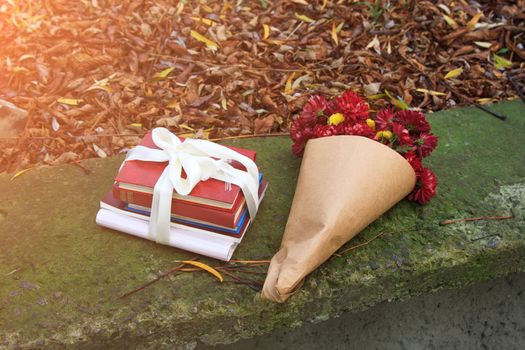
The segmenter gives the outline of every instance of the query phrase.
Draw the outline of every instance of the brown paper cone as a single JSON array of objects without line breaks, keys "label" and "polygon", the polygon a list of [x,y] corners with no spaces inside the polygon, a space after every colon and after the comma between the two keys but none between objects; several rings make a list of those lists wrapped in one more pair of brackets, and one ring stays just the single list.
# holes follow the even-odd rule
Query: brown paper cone
[{"label": "brown paper cone", "polygon": [[278,302],[283,302],[300,287],[305,277],[325,261],[344,244],[412,191],[416,180],[415,173],[410,165],[399,153],[378,142],[361,136],[333,136],[309,140],[306,146],[293,202],[280,249],[276,255],[272,258],[262,293],[262,297]]}]

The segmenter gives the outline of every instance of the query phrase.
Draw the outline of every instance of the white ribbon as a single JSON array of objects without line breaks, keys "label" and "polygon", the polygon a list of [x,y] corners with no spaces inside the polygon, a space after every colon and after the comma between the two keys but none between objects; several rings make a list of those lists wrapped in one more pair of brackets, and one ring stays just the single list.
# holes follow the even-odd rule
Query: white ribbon
[{"label": "white ribbon", "polygon": [[[252,160],[224,146],[206,140],[186,139],[182,143],[179,138],[165,128],[156,128],[151,131],[154,144],[161,149],[154,149],[142,146],[136,146],[128,152],[125,161],[135,160],[157,162],[169,162],[154,187],[149,227],[149,237],[158,243],[169,244],[172,195],[174,190],[184,197],[190,193],[199,181],[204,181],[212,178],[239,186],[244,195],[250,216],[250,221],[254,219],[258,209],[258,199],[259,177],[258,168]],[[238,170],[228,163],[233,160],[237,161],[245,167],[246,171]],[[186,174],[186,179],[182,178],[182,169]]]}]

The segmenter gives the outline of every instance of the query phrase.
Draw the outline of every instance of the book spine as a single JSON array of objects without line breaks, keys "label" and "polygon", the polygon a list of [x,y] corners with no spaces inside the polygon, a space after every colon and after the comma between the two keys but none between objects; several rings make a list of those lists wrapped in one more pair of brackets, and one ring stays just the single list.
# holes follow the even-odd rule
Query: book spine
[{"label": "book spine", "polygon": [[[238,206],[234,206],[234,211],[232,212],[219,211],[214,208],[206,207],[198,205],[193,205],[174,199],[173,198],[171,210],[173,214],[182,216],[193,219],[207,222],[216,225],[231,228],[235,228],[235,216]],[[142,206],[147,208],[151,208],[152,200],[152,195],[147,193],[138,192],[129,190],[124,190],[115,185],[113,187],[113,192],[114,196],[123,202]]]}]

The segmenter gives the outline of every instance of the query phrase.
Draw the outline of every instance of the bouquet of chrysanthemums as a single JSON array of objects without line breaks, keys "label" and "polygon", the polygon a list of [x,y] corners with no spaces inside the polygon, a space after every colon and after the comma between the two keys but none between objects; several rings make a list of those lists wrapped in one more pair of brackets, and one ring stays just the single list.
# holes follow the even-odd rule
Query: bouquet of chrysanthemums
[{"label": "bouquet of chrysanthemums", "polygon": [[395,111],[387,108],[372,115],[365,100],[352,91],[347,91],[332,100],[319,96],[312,97],[306,104],[302,112],[291,124],[292,152],[303,158],[295,194],[280,250],[272,259],[263,290],[263,296],[274,301],[282,302],[300,287],[305,276],[320,265],[345,243],[407,195],[409,199],[424,204],[436,194],[436,177],[432,171],[422,166],[422,159],[430,154],[437,145],[437,137],[431,133],[430,126],[422,112],[409,110]]}]

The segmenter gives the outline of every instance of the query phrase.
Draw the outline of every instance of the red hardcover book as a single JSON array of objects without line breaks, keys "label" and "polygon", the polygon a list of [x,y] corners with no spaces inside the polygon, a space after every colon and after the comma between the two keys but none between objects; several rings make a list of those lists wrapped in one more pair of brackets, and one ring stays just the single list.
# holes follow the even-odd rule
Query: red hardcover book
[{"label": "red hardcover book", "polygon": [[[142,219],[148,221],[150,216],[134,213],[136,212],[131,212],[125,208],[125,202],[119,200],[119,198],[115,196],[113,191],[109,191],[101,200],[101,207],[111,210],[112,208],[117,209],[124,213],[131,216],[138,217]],[[203,229],[197,225],[187,224],[177,224],[172,222],[172,225],[175,225],[179,227],[193,228],[199,231],[206,231],[212,233],[228,236],[239,238],[242,238],[249,224],[249,220],[245,220],[239,230],[240,233],[236,234],[228,233],[218,230],[210,229]],[[259,204],[261,201],[265,194],[268,184],[264,179],[259,187]],[[102,203],[106,204],[106,206],[102,206]]]},{"label": "red hardcover book", "polygon": [[[208,222],[215,225],[232,228],[236,227],[236,223],[243,210],[245,201],[243,195],[238,195],[230,211],[219,210],[209,206],[197,205],[190,202],[178,200],[173,197],[171,209],[172,213],[184,219],[193,219]],[[153,194],[149,193],[120,189],[117,184],[113,184],[113,196],[123,202],[148,208],[151,208]]]},{"label": "red hardcover book", "polygon": [[[224,182],[214,179],[210,179],[198,183],[189,195],[182,196],[174,192],[173,196],[175,200],[189,202],[195,205],[208,206],[228,211],[232,211],[238,196],[243,196],[238,186],[232,184],[231,188],[227,188]],[[168,163],[150,162],[134,160],[125,162],[125,163],[115,179],[119,190],[138,192],[152,194],[154,186]],[[228,146],[227,147],[255,161],[256,155],[255,151]],[[139,145],[158,149],[153,142],[150,131],[141,141]],[[232,166],[242,169],[242,165],[237,162],[233,162]]]}]

